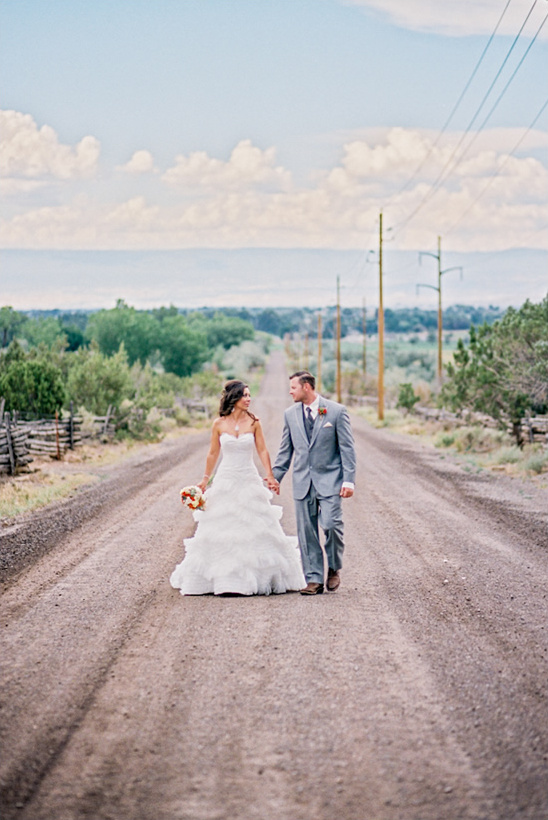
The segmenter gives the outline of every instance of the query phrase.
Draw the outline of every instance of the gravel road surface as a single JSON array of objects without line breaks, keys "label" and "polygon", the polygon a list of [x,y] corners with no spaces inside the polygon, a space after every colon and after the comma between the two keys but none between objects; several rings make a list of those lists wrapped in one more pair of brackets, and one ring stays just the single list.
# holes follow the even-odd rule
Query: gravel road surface
[{"label": "gravel road surface", "polygon": [[[0,611],[2,632],[0,690],[0,816],[5,820],[411,820],[544,820],[548,817],[548,491],[507,477],[468,473],[452,459],[416,442],[370,428],[362,419],[354,418],[359,471],[356,496],[345,503],[346,561],[339,592],[311,598],[294,594],[255,598],[182,597],[167,581],[194,523],[179,501],[179,487],[201,477],[208,440],[206,432],[156,447],[112,470],[111,476],[68,502],[2,531],[0,542],[4,580]],[[273,356],[255,410],[261,416],[273,454],[279,440],[288,384],[281,356]],[[281,496],[286,532],[296,533],[289,480],[283,483]]]}]

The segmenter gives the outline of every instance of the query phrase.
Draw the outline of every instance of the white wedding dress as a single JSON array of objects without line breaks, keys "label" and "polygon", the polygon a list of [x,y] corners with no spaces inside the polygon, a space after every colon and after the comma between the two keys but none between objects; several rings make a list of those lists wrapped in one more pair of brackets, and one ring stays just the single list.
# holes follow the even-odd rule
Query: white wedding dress
[{"label": "white wedding dress", "polygon": [[172,573],[170,583],[184,595],[235,593],[246,595],[278,593],[302,589],[306,584],[302,570],[297,538],[285,535],[280,524],[282,507],[270,505],[272,493],[265,487],[254,464],[254,433],[246,433],[236,437],[224,432],[220,437],[222,460],[211,485],[205,494],[206,508],[192,513],[198,525],[194,536],[185,540],[185,557]]}]

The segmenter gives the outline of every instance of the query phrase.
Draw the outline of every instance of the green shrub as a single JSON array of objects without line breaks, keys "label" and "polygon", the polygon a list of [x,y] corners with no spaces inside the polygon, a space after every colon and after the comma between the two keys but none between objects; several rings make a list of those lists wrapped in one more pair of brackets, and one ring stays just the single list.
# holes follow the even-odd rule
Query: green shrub
[{"label": "green shrub", "polygon": [[524,461],[523,465],[523,469],[529,472],[540,474],[548,467],[548,452],[544,451],[545,452],[536,452]]},{"label": "green shrub", "polygon": [[434,445],[439,448],[444,447],[451,447],[455,442],[456,436],[456,432],[440,432],[436,437],[434,441]]},{"label": "green shrub", "polygon": [[0,396],[5,399],[5,411],[17,411],[38,416],[47,415],[52,415],[62,407],[65,399],[65,390],[63,384],[61,371],[51,363],[37,359],[15,358],[7,363],[3,362],[0,369]]},{"label": "green shrub", "polygon": [[204,370],[181,380],[181,392],[184,397],[200,400],[211,397],[219,398],[222,391],[224,380],[222,376],[217,372],[213,370]]},{"label": "green shrub", "polygon": [[522,457],[522,452],[519,447],[514,445],[504,447],[499,450],[494,452],[490,462],[496,464],[511,464],[519,462]]},{"label": "green shrub", "polygon": [[178,427],[186,427],[191,426],[192,422],[192,418],[187,408],[185,408],[178,406],[174,406],[174,418]]},{"label": "green shrub", "polygon": [[109,358],[100,352],[95,342],[88,348],[81,348],[71,355],[67,384],[69,399],[73,399],[76,405],[83,406],[96,415],[104,415],[110,405],[119,407],[123,400],[132,398],[135,390],[125,352],[123,348]]},{"label": "green shrub", "polygon": [[399,386],[399,392],[397,404],[396,406],[409,412],[413,410],[414,405],[419,401],[419,397],[415,394],[413,386],[411,383],[401,383]]},{"label": "green shrub", "polygon": [[455,438],[455,446],[459,452],[490,452],[498,448],[501,444],[507,438],[505,433],[489,428],[485,428],[478,426],[472,427],[464,427],[457,430]]},{"label": "green shrub", "polygon": [[227,378],[237,378],[247,380],[250,371],[257,368],[264,366],[266,359],[263,347],[260,343],[249,341],[245,341],[239,345],[231,347],[223,356],[223,369],[225,370]]}]

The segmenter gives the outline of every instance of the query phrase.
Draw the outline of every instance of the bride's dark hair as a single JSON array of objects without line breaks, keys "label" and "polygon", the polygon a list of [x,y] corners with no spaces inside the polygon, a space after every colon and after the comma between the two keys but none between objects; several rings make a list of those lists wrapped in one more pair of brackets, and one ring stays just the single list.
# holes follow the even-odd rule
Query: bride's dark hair
[{"label": "bride's dark hair", "polygon": [[[221,417],[230,415],[238,401],[243,397],[245,389],[249,386],[242,381],[234,379],[227,382],[224,387],[220,402],[219,413]],[[247,409],[248,414],[255,422],[258,418]]]}]

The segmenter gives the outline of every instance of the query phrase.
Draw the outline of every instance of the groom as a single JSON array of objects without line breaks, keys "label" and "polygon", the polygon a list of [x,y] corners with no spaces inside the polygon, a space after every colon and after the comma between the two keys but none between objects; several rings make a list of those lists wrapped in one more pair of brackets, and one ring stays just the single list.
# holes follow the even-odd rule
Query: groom
[{"label": "groom", "polygon": [[295,501],[298,537],[307,586],[300,594],[312,595],[324,593],[324,559],[319,537],[318,524],[326,535],[325,548],[328,564],[327,590],[334,592],[339,588],[344,546],[343,542],[342,499],[352,497],[354,490],[355,464],[354,443],[348,413],[344,406],[321,397],[315,390],[315,378],[307,371],[299,371],[290,376],[290,392],[295,404],[285,411],[282,439],[273,469],[274,477],[280,482],[288,470],[294,455],[293,476],[293,493]]}]

